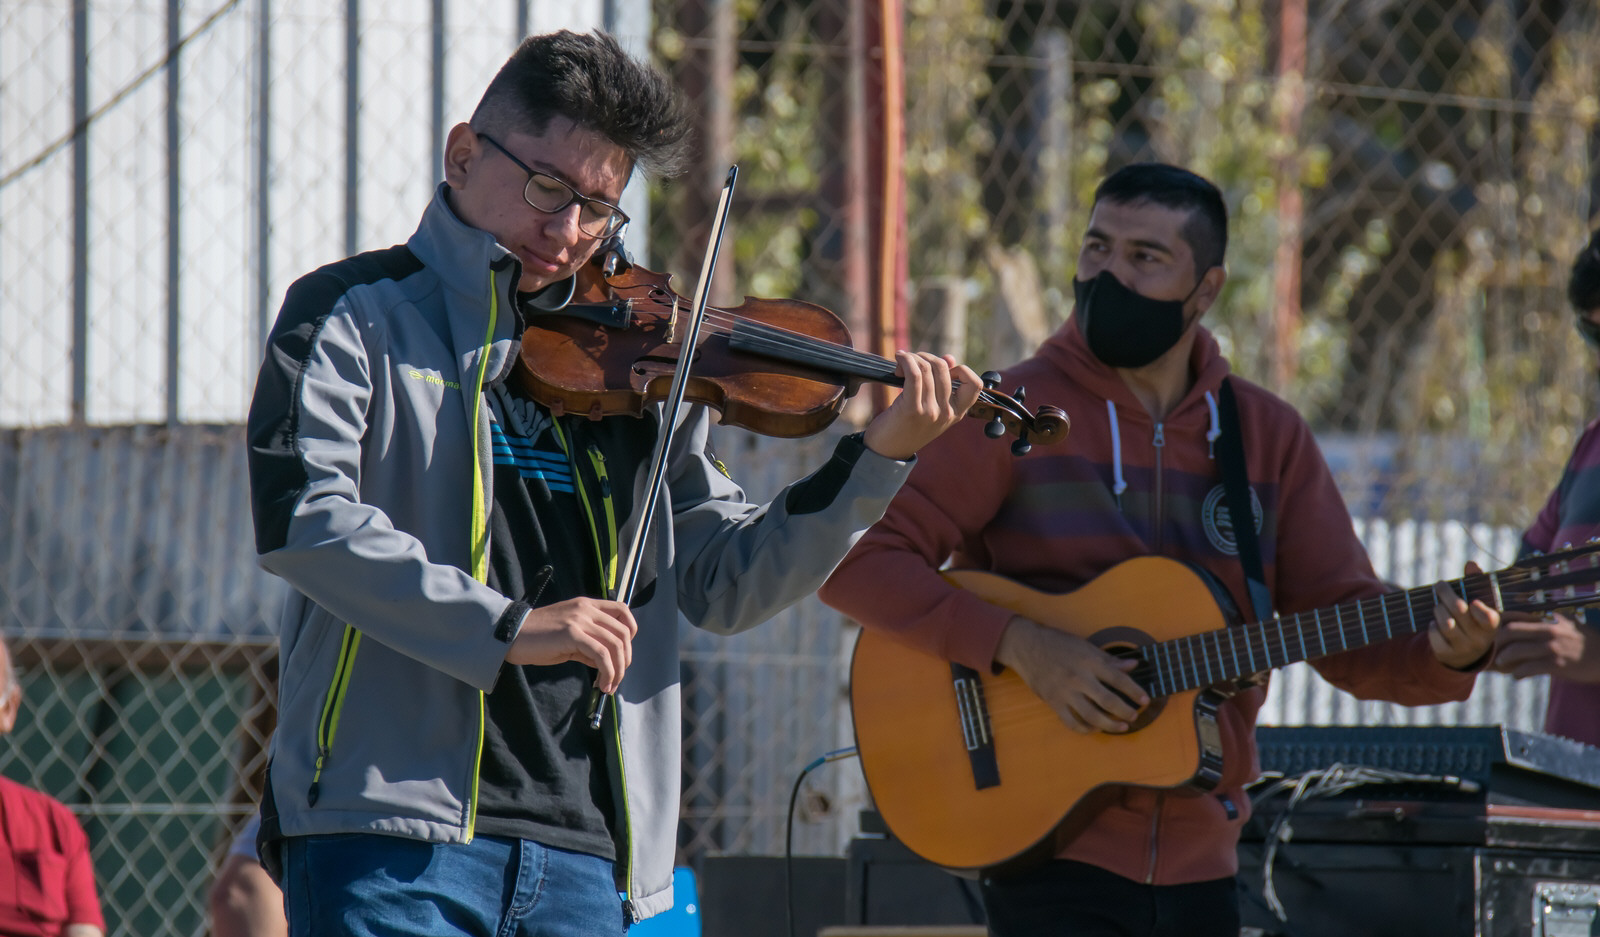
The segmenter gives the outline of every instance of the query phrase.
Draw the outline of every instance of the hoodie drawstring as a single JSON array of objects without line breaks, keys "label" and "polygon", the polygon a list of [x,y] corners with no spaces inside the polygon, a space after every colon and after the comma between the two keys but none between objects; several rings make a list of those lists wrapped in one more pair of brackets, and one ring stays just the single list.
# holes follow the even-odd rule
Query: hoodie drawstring
[{"label": "hoodie drawstring", "polygon": [[1112,490],[1117,502],[1118,510],[1122,511],[1122,495],[1128,486],[1123,475],[1120,433],[1116,407],[1113,401],[1106,399],[1112,438],[1114,483]]},{"label": "hoodie drawstring", "polygon": [[1208,390],[1204,395],[1209,409],[1210,419],[1210,427],[1206,435],[1206,439],[1208,443],[1208,457],[1215,460],[1214,445],[1216,440],[1220,437],[1221,433],[1218,405],[1212,392]]}]

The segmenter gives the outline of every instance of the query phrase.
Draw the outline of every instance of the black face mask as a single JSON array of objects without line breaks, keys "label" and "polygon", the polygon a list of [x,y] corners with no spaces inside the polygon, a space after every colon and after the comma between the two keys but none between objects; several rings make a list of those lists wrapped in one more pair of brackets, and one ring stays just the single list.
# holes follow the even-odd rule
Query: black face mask
[{"label": "black face mask", "polygon": [[1177,343],[1185,330],[1183,307],[1189,297],[1179,300],[1160,300],[1149,298],[1130,289],[1108,271],[1102,270],[1092,281],[1073,280],[1073,287],[1076,304],[1074,316],[1091,352],[1104,364],[1118,368],[1140,368],[1157,360]]}]

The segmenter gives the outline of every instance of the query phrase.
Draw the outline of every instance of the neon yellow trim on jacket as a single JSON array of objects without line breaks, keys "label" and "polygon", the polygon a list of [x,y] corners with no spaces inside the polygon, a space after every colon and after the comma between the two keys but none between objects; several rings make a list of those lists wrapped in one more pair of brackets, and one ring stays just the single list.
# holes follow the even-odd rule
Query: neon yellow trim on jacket
[{"label": "neon yellow trim on jacket", "polygon": [[[478,582],[486,582],[488,573],[488,510],[477,436],[478,416],[483,408],[483,391],[498,315],[498,286],[496,273],[491,268],[489,321],[479,357],[478,373],[473,392],[472,423],[473,496],[471,518],[471,573]],[[477,740],[470,787],[465,842],[470,843],[474,839],[482,756],[486,733],[486,695],[481,689],[478,693],[478,715]]]},{"label": "neon yellow trim on jacket", "polygon": [[319,720],[317,734],[317,758],[308,798],[313,807],[318,796],[318,786],[321,774],[331,753],[351,675],[361,639],[361,632],[346,623],[341,643],[341,647],[333,677]]}]

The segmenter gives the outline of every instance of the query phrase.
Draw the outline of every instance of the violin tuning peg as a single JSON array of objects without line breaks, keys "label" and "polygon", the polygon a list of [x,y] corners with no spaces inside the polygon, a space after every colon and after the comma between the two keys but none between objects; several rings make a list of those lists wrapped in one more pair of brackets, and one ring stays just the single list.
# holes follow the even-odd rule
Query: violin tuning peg
[{"label": "violin tuning peg", "polygon": [[1031,444],[1027,441],[1024,435],[1013,442],[1011,446],[1011,451],[1014,456],[1022,456],[1027,454],[1032,448]]},{"label": "violin tuning peg", "polygon": [[986,390],[994,390],[999,384],[1001,376],[997,371],[990,370],[984,372],[980,375],[980,379],[983,385]]},{"label": "violin tuning peg", "polygon": [[984,431],[986,436],[991,439],[996,439],[1002,437],[1006,432],[1006,427],[999,415],[995,415],[992,419],[987,422],[984,427]]},{"label": "violin tuning peg", "polygon": [[1025,401],[1026,393],[1025,386],[1019,385],[1011,396],[1020,404]]}]

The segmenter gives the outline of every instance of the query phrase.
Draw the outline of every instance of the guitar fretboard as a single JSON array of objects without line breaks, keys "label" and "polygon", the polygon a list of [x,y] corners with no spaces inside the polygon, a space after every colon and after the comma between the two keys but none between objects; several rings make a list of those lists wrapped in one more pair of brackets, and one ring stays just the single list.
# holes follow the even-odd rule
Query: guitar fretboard
[{"label": "guitar fretboard", "polygon": [[[1228,683],[1293,663],[1311,660],[1425,631],[1433,624],[1435,604],[1432,585],[1349,602],[1344,604],[1144,645],[1134,651],[1140,662],[1132,674],[1155,697]],[[1594,603],[1599,545],[1590,545],[1543,557],[1532,558],[1497,572],[1464,577],[1450,582],[1457,594],[1501,610],[1544,611]],[[1573,559],[1584,558],[1582,566],[1574,569]]]}]

